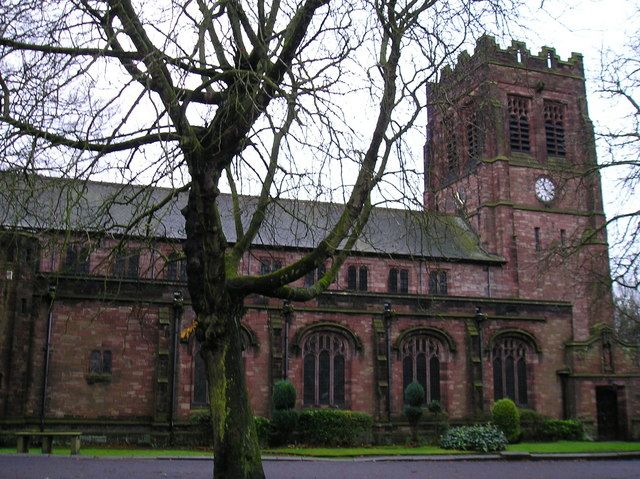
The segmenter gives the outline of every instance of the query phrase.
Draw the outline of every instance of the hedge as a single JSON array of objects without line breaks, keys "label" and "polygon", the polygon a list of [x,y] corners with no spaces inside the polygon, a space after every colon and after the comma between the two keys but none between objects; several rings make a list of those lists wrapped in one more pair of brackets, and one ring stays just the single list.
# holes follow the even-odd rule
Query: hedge
[{"label": "hedge", "polygon": [[548,418],[532,410],[526,409],[520,409],[520,418],[522,432],[521,439],[527,441],[545,441],[568,440],[580,440],[584,438],[584,429],[583,424],[579,421],[574,419],[570,420],[560,420]]},{"label": "hedge", "polygon": [[372,417],[364,413],[345,410],[327,409],[306,409],[301,411],[298,420],[298,431],[300,439],[304,444],[322,446],[342,446],[353,447],[371,443],[373,421]]},{"label": "hedge", "polygon": [[254,418],[257,436],[261,447],[265,447],[268,443],[270,433],[271,429],[271,422],[269,419],[259,416],[255,416]]},{"label": "hedge", "polygon": [[299,420],[299,411],[291,409],[286,410],[275,410],[272,412],[271,427],[269,438],[269,444],[272,446],[280,446],[294,443]]}]

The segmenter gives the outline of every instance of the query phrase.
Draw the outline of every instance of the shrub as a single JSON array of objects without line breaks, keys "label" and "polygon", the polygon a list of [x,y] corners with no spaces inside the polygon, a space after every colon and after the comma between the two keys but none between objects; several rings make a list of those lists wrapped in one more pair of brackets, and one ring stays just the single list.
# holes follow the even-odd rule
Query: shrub
[{"label": "shrub", "polygon": [[443,412],[443,408],[441,404],[438,400],[432,400],[432,401],[428,403],[427,407],[428,411],[435,414],[439,414]]},{"label": "shrub", "polygon": [[266,418],[259,416],[255,416],[254,418],[257,436],[258,436],[258,440],[261,446],[262,447],[267,446],[271,430],[271,422]]},{"label": "shrub", "polygon": [[504,432],[509,442],[513,442],[518,440],[520,436],[520,417],[519,412],[514,402],[510,399],[505,398],[495,402],[491,410],[493,423]]},{"label": "shrub", "polygon": [[300,413],[298,427],[301,441],[309,445],[328,446],[358,446],[371,443],[373,421],[371,416],[364,413],[332,409],[305,409]]},{"label": "shrub", "polygon": [[273,446],[279,446],[287,444],[291,444],[295,442],[295,433],[298,426],[299,417],[300,413],[298,411],[291,409],[285,410],[274,410],[272,414],[271,425],[269,435],[269,444]]},{"label": "shrub", "polygon": [[494,425],[473,425],[450,428],[442,437],[440,441],[440,446],[445,449],[452,449],[468,451],[472,451],[491,452],[504,450],[508,442],[504,433]]},{"label": "shrub", "polygon": [[189,418],[189,422],[192,424],[200,426],[200,427],[209,429],[212,427],[211,418],[211,414],[208,409],[198,410],[199,411],[192,412]]},{"label": "shrub", "polygon": [[577,420],[568,420],[546,419],[543,424],[542,433],[543,437],[542,440],[550,441],[561,440],[578,440],[583,439],[584,433],[583,424]]},{"label": "shrub", "polygon": [[296,396],[296,392],[295,388],[291,382],[287,380],[280,380],[275,383],[273,387],[272,402],[274,410],[284,410],[293,409],[295,406]]},{"label": "shrub", "polygon": [[423,386],[417,382],[413,382],[407,386],[404,392],[405,403],[411,406],[415,407],[419,407],[423,404],[425,397],[425,392]]}]

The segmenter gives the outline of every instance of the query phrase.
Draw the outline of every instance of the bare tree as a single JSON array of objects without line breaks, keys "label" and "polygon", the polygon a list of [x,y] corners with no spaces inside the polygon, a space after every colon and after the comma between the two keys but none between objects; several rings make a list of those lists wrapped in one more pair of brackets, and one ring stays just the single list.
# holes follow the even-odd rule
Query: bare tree
[{"label": "bare tree", "polygon": [[615,325],[618,335],[631,345],[640,345],[640,297],[637,290],[623,287],[618,287],[614,296],[615,312]]},{"label": "bare tree", "polygon": [[606,170],[608,175],[615,176],[619,184],[618,201],[619,211],[608,219],[610,239],[612,243],[612,254],[613,280],[625,288],[639,289],[640,285],[640,210],[638,206],[637,188],[640,181],[640,32],[636,30],[628,39],[628,43],[623,51],[611,51],[603,52],[598,86],[597,90],[609,101],[616,111],[623,112],[620,117],[609,126],[600,130],[598,134],[607,146],[607,158],[600,167]]},{"label": "bare tree", "polygon": [[[263,477],[260,454],[244,381],[241,358],[240,322],[245,298],[250,294],[304,301],[326,290],[368,219],[372,206],[371,193],[379,186],[390,163],[399,171],[408,161],[402,157],[402,140],[425,107],[425,85],[461,46],[491,25],[499,29],[518,1],[375,0],[332,2],[325,0],[283,1],[135,0],[5,0],[0,7],[0,86],[2,90],[1,140],[2,168],[78,179],[107,178],[124,183],[170,186],[163,197],[140,190],[146,201],[126,225],[112,221],[124,235],[145,225],[180,192],[189,195],[184,208],[188,289],[197,319],[195,331],[205,357],[213,427],[216,477],[248,478]],[[300,195],[345,200],[334,221],[313,243],[308,253],[272,272],[256,276],[242,276],[241,263],[279,197]],[[221,187],[231,192],[235,237],[231,242],[222,229]],[[329,259],[332,264],[311,288],[295,287],[291,284]],[[327,180],[336,170],[344,174],[337,188]],[[240,194],[247,191],[257,194],[250,202]]]}]

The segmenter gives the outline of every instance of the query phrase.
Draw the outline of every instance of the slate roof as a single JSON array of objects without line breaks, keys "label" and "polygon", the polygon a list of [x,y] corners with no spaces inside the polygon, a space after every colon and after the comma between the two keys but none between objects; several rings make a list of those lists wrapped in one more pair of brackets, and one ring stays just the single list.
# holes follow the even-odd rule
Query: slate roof
[{"label": "slate roof", "polygon": [[[186,193],[176,194],[172,189],[62,179],[6,172],[0,175],[0,224],[7,228],[35,231],[50,230],[70,230],[89,233],[102,233],[177,240],[185,239],[184,220],[180,210],[186,205]],[[374,208],[362,235],[355,244],[353,251],[364,254],[402,255],[450,261],[503,262],[502,258],[487,253],[479,246],[477,236],[466,222],[459,216],[400,209]],[[270,205],[267,217],[254,242],[255,246],[310,249],[323,238],[324,234],[336,221],[343,207],[339,204],[287,199],[277,199]],[[222,217],[223,229],[229,242],[233,243],[236,239],[231,207],[231,196],[223,193],[218,200]],[[256,202],[256,197],[242,196],[240,200],[243,226],[247,225]],[[166,204],[154,212],[150,220],[141,221],[131,227],[132,219],[143,216],[149,208],[170,197]]]}]

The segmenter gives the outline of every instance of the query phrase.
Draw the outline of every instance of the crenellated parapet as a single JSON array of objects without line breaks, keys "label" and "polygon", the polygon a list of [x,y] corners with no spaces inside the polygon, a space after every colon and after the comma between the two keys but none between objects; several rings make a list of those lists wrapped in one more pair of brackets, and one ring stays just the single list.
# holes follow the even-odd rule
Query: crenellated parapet
[{"label": "crenellated parapet", "polygon": [[494,37],[489,35],[483,35],[477,40],[473,55],[471,55],[466,51],[461,52],[454,67],[446,66],[441,70],[440,80],[441,82],[467,75],[476,67],[485,64],[496,64],[525,69],[556,73],[584,78],[583,57],[580,53],[573,52],[567,61],[561,60],[553,47],[543,46],[537,55],[530,52],[525,42],[512,41],[511,46],[503,49],[497,43]]}]

